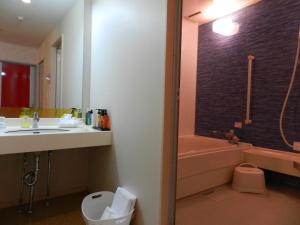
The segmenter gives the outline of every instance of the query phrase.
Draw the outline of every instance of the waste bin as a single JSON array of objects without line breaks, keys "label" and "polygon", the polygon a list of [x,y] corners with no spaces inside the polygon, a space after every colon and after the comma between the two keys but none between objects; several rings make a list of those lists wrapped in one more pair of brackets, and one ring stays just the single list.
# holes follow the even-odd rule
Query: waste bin
[{"label": "waste bin", "polygon": [[113,200],[114,194],[115,193],[109,192],[97,192],[89,195],[85,197],[82,203],[82,212],[86,225],[129,225],[134,211],[133,209],[128,215],[113,219],[101,220],[101,217],[106,207],[111,206]]}]

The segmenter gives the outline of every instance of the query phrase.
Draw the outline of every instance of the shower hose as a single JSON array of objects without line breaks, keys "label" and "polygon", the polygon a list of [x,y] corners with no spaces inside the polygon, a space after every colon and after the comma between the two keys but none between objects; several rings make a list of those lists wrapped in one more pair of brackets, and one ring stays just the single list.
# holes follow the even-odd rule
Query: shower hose
[{"label": "shower hose", "polygon": [[297,70],[298,62],[299,62],[300,48],[300,32],[299,30],[298,42],[297,51],[295,61],[291,78],[288,90],[284,101],[280,116],[280,123],[279,121],[280,128],[280,132],[282,139],[286,145],[292,148],[293,148],[293,144],[289,143],[289,142],[286,137],[283,128],[283,120],[287,105],[294,82]]}]

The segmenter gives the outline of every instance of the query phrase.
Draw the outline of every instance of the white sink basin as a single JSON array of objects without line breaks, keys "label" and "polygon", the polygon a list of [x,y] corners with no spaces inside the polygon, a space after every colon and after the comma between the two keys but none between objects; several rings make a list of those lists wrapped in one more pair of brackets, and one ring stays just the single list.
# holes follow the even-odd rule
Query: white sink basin
[{"label": "white sink basin", "polygon": [[37,129],[31,128],[26,129],[19,127],[23,120],[19,118],[13,118],[9,119],[5,119],[6,125],[6,130],[0,130],[0,155],[9,154],[32,152],[51,151],[65,149],[74,149],[90,147],[107,146],[112,144],[112,131],[99,131],[94,129],[90,126],[87,126],[82,124],[76,128],[61,128],[58,126],[59,122],[59,118],[41,118],[39,122],[39,126]]},{"label": "white sink basin", "polygon": [[47,128],[41,129],[43,128],[39,128],[35,129],[27,129],[11,130],[7,131],[4,133],[11,134],[49,134],[65,132],[69,131],[70,130],[55,128],[49,128],[45,129]]}]

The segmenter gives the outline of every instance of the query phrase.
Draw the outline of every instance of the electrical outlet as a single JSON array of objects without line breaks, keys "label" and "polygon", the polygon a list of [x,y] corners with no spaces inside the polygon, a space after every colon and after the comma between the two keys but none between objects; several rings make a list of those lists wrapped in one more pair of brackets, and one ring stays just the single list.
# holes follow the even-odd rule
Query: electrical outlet
[{"label": "electrical outlet", "polygon": [[234,124],[234,128],[241,129],[243,125],[242,126],[242,122],[235,122]]}]

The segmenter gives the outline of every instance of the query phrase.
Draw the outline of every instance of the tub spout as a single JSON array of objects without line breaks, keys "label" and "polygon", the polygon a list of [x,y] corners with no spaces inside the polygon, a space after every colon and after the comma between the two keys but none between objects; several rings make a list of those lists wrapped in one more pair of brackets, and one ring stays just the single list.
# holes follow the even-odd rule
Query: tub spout
[{"label": "tub spout", "polygon": [[229,143],[234,144],[239,144],[240,140],[238,137],[239,136],[236,136],[234,131],[233,129],[231,130],[225,134],[225,138],[227,139]]}]

